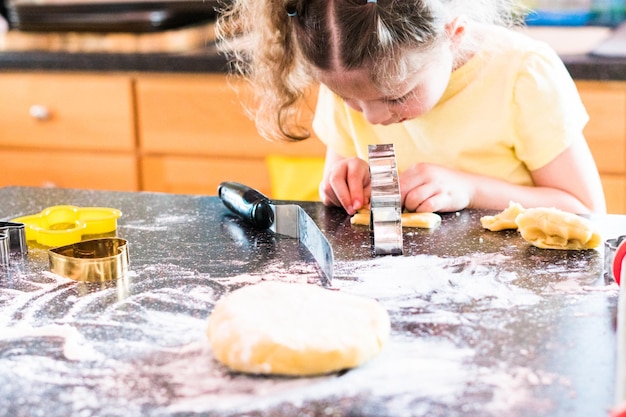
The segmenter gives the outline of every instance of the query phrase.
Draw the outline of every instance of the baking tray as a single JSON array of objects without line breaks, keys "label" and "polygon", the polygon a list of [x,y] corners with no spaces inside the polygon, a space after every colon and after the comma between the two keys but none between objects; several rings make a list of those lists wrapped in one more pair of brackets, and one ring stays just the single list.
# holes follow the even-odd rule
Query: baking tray
[{"label": "baking tray", "polygon": [[217,0],[186,0],[182,1],[168,0],[152,0],[150,1],[109,1],[49,2],[15,1],[7,3],[7,12],[10,28],[22,31],[51,32],[118,32],[141,33],[174,29],[215,19]]}]

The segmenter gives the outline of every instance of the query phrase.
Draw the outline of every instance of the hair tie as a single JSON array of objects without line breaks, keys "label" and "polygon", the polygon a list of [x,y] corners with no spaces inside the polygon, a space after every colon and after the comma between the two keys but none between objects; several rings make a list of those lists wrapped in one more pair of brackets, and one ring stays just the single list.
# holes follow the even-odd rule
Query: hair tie
[{"label": "hair tie", "polygon": [[367,3],[377,3],[377,0],[367,0]]},{"label": "hair tie", "polygon": [[[287,11],[287,15],[290,17],[296,17],[297,15],[297,11],[295,11],[291,12]],[[371,0],[367,0],[369,1]]]}]

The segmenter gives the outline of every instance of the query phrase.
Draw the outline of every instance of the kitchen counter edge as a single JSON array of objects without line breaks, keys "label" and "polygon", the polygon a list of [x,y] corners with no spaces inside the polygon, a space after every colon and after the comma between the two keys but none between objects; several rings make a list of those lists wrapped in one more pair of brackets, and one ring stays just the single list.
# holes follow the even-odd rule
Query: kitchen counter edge
[{"label": "kitchen counter edge", "polygon": [[[218,54],[214,47],[209,47],[200,51],[181,53],[81,53],[36,51],[20,52],[0,52],[0,71],[4,72],[17,71],[86,71],[109,72],[125,72],[129,71],[167,73],[218,73],[227,71],[227,60],[225,56]],[[577,80],[626,81],[626,58],[608,58],[594,57],[590,55],[567,55],[561,57],[572,77]]]}]

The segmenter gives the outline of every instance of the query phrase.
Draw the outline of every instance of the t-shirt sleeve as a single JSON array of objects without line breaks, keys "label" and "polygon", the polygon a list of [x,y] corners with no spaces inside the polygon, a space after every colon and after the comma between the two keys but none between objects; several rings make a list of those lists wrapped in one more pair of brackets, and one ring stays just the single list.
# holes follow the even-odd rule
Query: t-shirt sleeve
[{"label": "t-shirt sleeve", "polygon": [[313,121],[313,129],[317,137],[329,148],[339,155],[346,157],[350,157],[357,156],[354,142],[348,126],[349,111],[343,101],[325,86],[320,84],[315,114]]},{"label": "t-shirt sleeve", "polygon": [[515,82],[513,96],[514,121],[516,134],[515,149],[517,155],[532,172],[546,165],[568,148],[574,140],[585,140],[581,132],[589,119],[574,82],[558,55],[548,46],[541,45],[533,51],[526,54]]}]

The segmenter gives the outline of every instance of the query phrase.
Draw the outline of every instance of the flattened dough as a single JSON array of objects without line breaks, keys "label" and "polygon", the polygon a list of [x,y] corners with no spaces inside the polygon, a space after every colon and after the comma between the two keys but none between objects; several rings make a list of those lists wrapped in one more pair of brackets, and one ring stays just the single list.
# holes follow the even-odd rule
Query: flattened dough
[{"label": "flattened dough", "polygon": [[[403,212],[401,219],[403,227],[426,228],[434,228],[441,223],[441,216],[435,213],[423,212]],[[361,210],[351,217],[351,224],[356,225],[369,225],[370,221],[370,210]]]},{"label": "flattened dough", "polygon": [[597,248],[602,242],[602,238],[594,229],[589,220],[572,213],[562,211],[555,208],[533,208],[525,210],[515,218],[515,222],[522,237],[527,241],[540,248],[549,249],[562,249],[581,250]]},{"label": "flattened dough", "polygon": [[207,335],[216,359],[233,370],[252,374],[272,374],[298,376],[324,374],[358,366],[377,355],[389,339],[390,325],[388,313],[376,300],[322,288],[313,284],[307,284],[267,281],[254,285],[246,286],[232,292],[217,302],[208,320]]}]

